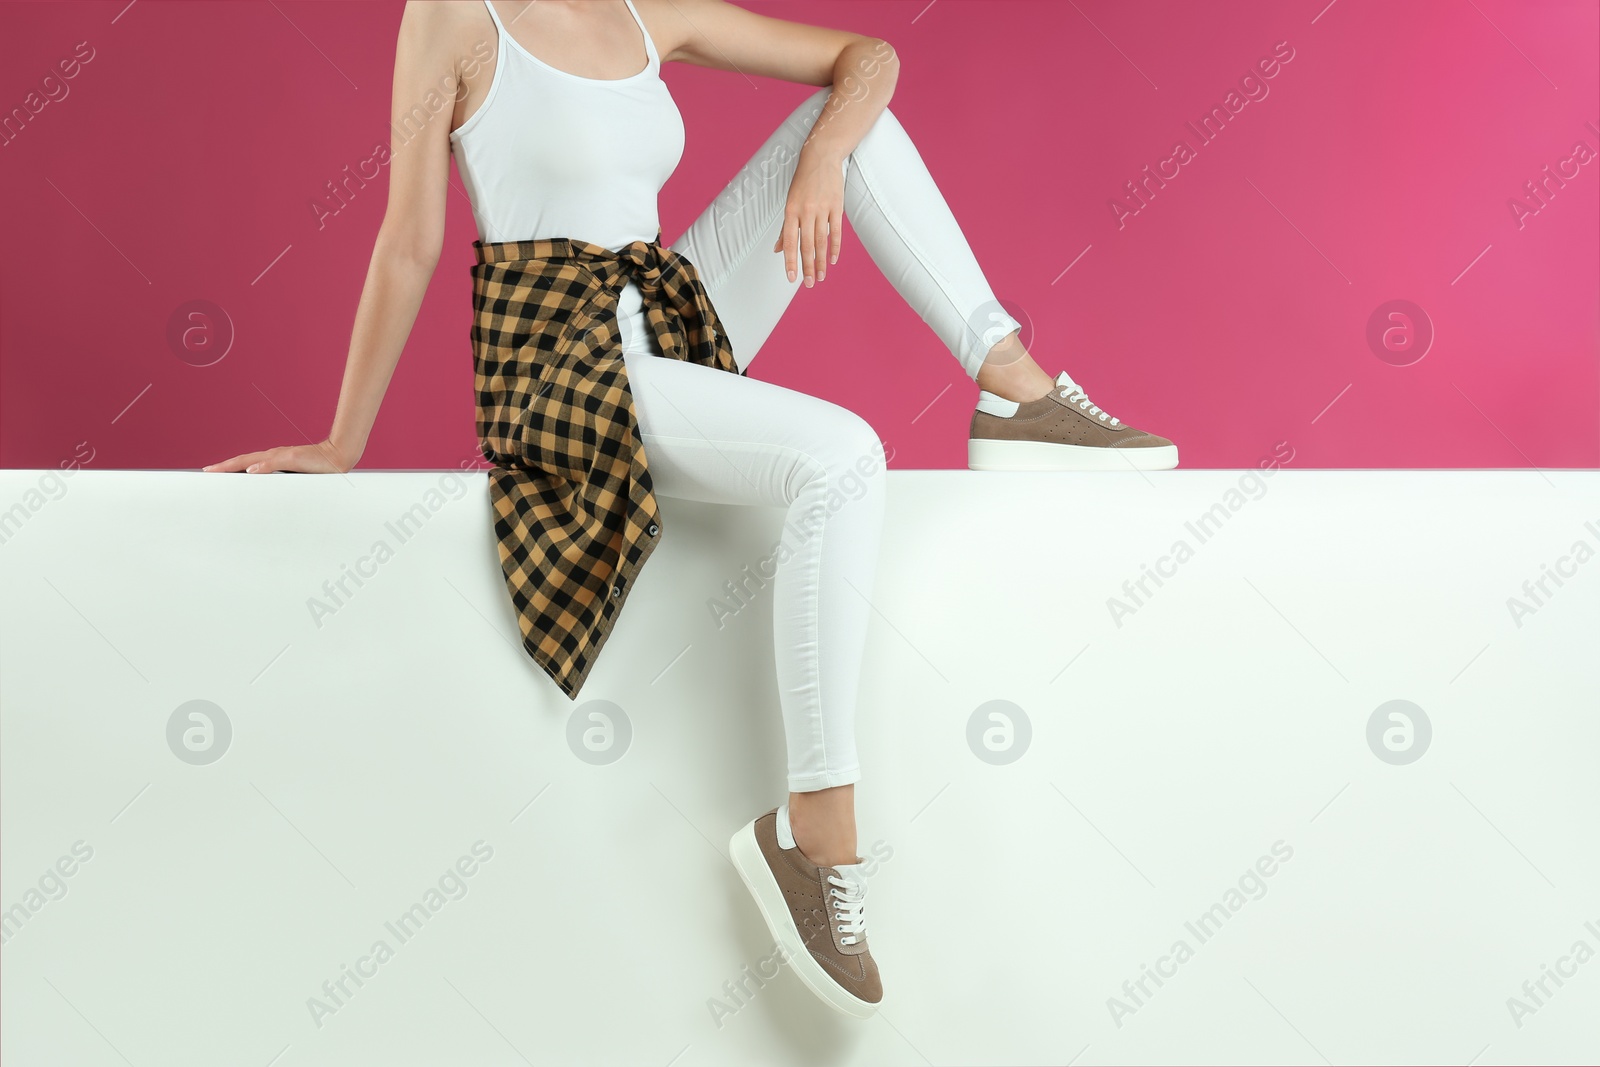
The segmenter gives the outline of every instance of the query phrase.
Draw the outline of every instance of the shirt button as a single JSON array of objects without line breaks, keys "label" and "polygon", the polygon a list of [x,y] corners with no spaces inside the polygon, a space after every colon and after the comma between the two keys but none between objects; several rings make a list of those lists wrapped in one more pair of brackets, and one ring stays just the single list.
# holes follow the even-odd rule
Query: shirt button
[{"label": "shirt button", "polygon": [[613,597],[620,597],[622,591],[622,587],[620,583],[613,585],[612,592]]},{"label": "shirt button", "polygon": [[647,531],[648,535],[652,537],[656,536],[659,532],[659,528],[657,524],[653,523],[648,526]]}]

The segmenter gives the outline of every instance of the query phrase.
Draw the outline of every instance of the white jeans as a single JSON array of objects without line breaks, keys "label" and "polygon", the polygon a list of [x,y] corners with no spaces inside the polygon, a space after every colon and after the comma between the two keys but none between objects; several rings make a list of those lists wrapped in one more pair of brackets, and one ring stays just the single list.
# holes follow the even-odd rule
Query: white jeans
[{"label": "white jeans", "polygon": [[[803,792],[853,783],[861,777],[854,736],[856,699],[886,493],[882,445],[869,423],[843,407],[806,394],[717,369],[664,358],[639,313],[639,290],[630,282],[619,303],[624,355],[654,489],[660,497],[787,508],[781,540],[770,558],[729,574],[734,590],[724,592],[729,612],[772,589],[777,677],[786,733],[789,790]],[[991,346],[1020,325],[1001,309],[938,188],[899,121],[886,109],[845,162],[845,213],[874,263],[956,357],[973,378]],[[696,266],[742,369],[748,367],[802,283],[788,281],[783,255],[774,251],[798,154],[831,90],[824,87],[793,112],[672,247]]]}]

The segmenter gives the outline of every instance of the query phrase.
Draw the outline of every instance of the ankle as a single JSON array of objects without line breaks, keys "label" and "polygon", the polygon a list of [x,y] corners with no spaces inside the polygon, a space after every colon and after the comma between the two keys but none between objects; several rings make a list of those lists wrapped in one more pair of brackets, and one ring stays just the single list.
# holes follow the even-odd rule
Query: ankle
[{"label": "ankle", "polygon": [[792,802],[789,807],[789,824],[796,846],[806,858],[820,866],[832,866],[855,863],[859,859],[853,818],[834,812],[819,814],[810,810],[811,805],[802,801],[798,806]]},{"label": "ankle", "polygon": [[1037,399],[1047,394],[1054,385],[1053,378],[1038,366],[1013,333],[989,351],[975,379],[981,389],[1015,402],[1024,402]]},{"label": "ankle", "polygon": [[800,852],[813,863],[822,867],[829,867],[857,863],[861,858],[852,844],[846,844],[844,836],[802,832],[797,827],[794,831],[796,845]]},{"label": "ankle", "polygon": [[1020,403],[1036,400],[1048,394],[1054,386],[1054,380],[1036,365],[1030,368],[1008,367],[991,374],[984,373],[989,369],[986,364],[975,381],[980,388],[1008,400]]}]

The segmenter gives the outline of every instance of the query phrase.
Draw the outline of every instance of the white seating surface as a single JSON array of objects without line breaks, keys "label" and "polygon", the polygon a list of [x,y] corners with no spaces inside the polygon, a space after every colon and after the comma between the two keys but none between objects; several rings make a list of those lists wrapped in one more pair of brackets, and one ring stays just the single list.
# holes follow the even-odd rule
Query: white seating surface
[{"label": "white seating surface", "polygon": [[[1600,1059],[1600,954],[1600,907],[1600,556],[1600,473],[1570,471],[1286,471],[1066,475],[894,470],[859,711],[861,852],[878,859],[867,912],[888,995],[877,1019],[834,1017],[789,974],[758,978],[773,944],[725,855],[731,832],[784,797],[768,591],[718,627],[708,602],[775,546],[782,512],[664,501],[665,531],[577,704],[567,700],[522,651],[496,559],[484,475],[433,471],[258,477],[148,471],[0,471],[0,909],[5,913],[0,1052],[5,1065],[653,1064],[1578,1063]],[[198,734],[168,742],[174,713],[193,700],[222,709],[230,733]],[[1391,700],[1422,709],[1405,730],[1369,745],[1369,720]],[[362,965],[379,940],[393,955]]]}]

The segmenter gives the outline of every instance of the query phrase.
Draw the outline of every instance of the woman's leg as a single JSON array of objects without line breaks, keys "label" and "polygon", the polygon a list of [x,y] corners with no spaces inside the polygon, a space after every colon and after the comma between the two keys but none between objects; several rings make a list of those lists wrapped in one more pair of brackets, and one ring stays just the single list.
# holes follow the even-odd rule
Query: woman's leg
[{"label": "woman's leg", "polygon": [[780,542],[772,547],[777,567],[772,579],[777,678],[785,728],[793,833],[801,851],[821,865],[851,864],[857,857],[851,796],[860,771],[855,749],[854,713],[885,499],[883,447],[870,425],[847,409],[806,394],[713,368],[646,354],[624,356],[651,478],[666,515],[672,498],[785,507],[787,512]]},{"label": "woman's leg", "polygon": [[[886,110],[844,164],[846,213],[874,263],[980,385],[1009,399],[1028,400],[1047,392],[1052,381],[1031,359],[1016,338],[1019,325],[996,300],[956,221],[905,130]],[[799,848],[820,862],[828,855],[855,857],[853,788],[817,784],[827,780],[805,771],[808,732],[853,733],[853,712],[860,654],[870,608],[866,600],[875,548],[843,544],[864,537],[865,515],[854,524],[825,524],[827,535],[813,556],[796,558],[778,577],[777,656],[791,763],[790,819]],[[781,228],[787,193],[800,150],[832,90],[822,88],[795,109],[672,247],[696,265],[742,369],[749,366],[802,283],[788,280],[782,256],[771,251]],[[645,438],[654,473],[658,454],[667,465],[656,483],[662,494],[706,497],[706,476],[725,489],[742,490],[728,473],[745,462],[729,440],[720,411],[664,392],[659,408],[683,436],[686,421],[702,439],[723,442],[715,448]],[[804,426],[783,427],[784,405],[765,397],[758,404],[766,417],[747,425],[748,433],[804,433]],[[639,363],[660,387],[687,377]],[[814,422],[800,443],[827,441],[822,422]],[[858,573],[851,590],[828,579],[828,574]],[[696,481],[692,473],[709,458],[709,474]],[[796,400],[794,416],[816,419]],[[743,444],[760,452],[758,436]]]},{"label": "woman's leg", "polygon": [[[966,374],[984,388],[1012,400],[1033,399],[1048,390],[1052,381],[1019,343],[1020,324],[1005,311],[995,297],[958,224],[910,138],[891,110],[885,110],[845,162],[845,213],[876,266],[958,360]],[[794,110],[706,210],[671,247],[691,260],[701,273],[742,368],[748,367],[802,282],[788,282],[782,256],[771,251],[781,229],[786,198],[799,153],[832,89],[822,88]]]}]

